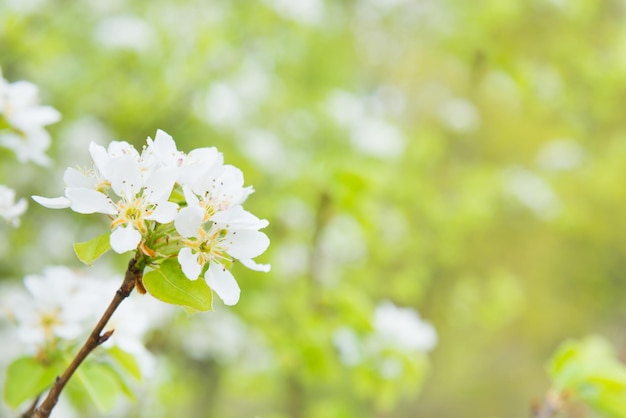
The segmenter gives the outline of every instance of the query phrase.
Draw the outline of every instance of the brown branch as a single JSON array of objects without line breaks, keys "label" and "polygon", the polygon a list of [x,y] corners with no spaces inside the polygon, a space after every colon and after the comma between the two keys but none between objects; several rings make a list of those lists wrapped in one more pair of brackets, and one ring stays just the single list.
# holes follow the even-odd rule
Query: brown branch
[{"label": "brown branch", "polygon": [[124,280],[105,312],[76,356],[65,371],[62,376],[58,376],[44,401],[31,414],[23,416],[29,418],[48,418],[52,410],[55,406],[64,387],[85,358],[97,347],[108,339],[113,334],[112,330],[103,334],[101,333],[115,311],[124,299],[128,297],[142,277],[144,264],[138,251],[136,255],[129,263]]}]

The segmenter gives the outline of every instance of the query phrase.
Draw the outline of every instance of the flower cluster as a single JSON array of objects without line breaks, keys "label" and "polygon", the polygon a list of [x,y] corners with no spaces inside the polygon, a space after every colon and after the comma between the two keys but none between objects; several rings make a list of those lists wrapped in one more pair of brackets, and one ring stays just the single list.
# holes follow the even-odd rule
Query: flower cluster
[{"label": "flower cluster", "polygon": [[59,112],[52,107],[39,105],[39,94],[37,86],[27,81],[19,81],[11,83],[4,79],[0,70],[0,145],[12,150],[20,162],[32,161],[41,165],[49,164],[49,159],[45,153],[50,144],[50,135],[44,128],[45,126],[59,121],[61,116]]},{"label": "flower cluster", "polygon": [[[0,145],[13,151],[20,162],[32,161],[42,165],[48,164],[49,160],[45,153],[50,143],[50,136],[43,127],[60,120],[60,113],[50,106],[39,106],[38,89],[34,84],[24,81],[10,83],[2,77],[2,72],[0,68]],[[26,199],[15,200],[16,191],[4,185],[0,185],[0,217],[16,228],[21,223],[19,218],[27,209]]]},{"label": "flower cluster", "polygon": [[89,147],[94,166],[87,170],[67,169],[64,176],[65,186],[64,196],[51,199],[33,195],[35,201],[49,208],[70,208],[79,214],[100,213],[107,215],[111,221],[110,246],[117,253],[139,250],[154,262],[174,256],[178,258],[182,271],[188,279],[195,280],[202,275],[211,289],[229,306],[238,302],[240,289],[229,269],[236,259],[247,267],[259,271],[268,271],[270,266],[258,264],[252,260],[264,252],[270,243],[268,237],[259,230],[268,225],[267,220],[261,220],[243,209],[242,204],[253,191],[252,187],[244,187],[243,174],[237,167],[224,164],[223,157],[214,147],[195,149],[187,154],[178,150],[172,137],[160,129],[153,140],[148,137],[147,144],[140,154],[130,143],[119,141],[113,142],[106,148],[92,143]]},{"label": "flower cluster", "polygon": [[[106,308],[107,300],[102,298],[101,294],[113,294],[119,285],[119,278],[105,280],[85,275],[62,266],[49,266],[39,275],[28,275],[24,280],[26,292],[21,289],[4,289],[1,303],[0,316],[15,324],[16,333],[13,342],[19,342],[23,351],[42,356],[60,349],[72,341],[86,336],[86,332],[99,318],[100,313]],[[162,320],[150,304],[150,298],[129,299],[114,315],[106,328],[116,330],[105,345],[109,347],[114,345],[135,356],[144,373],[149,373],[151,364],[154,360],[143,344],[142,339],[151,328],[157,327]],[[160,316],[170,313],[159,305]],[[123,319],[133,317],[132,322]]]}]

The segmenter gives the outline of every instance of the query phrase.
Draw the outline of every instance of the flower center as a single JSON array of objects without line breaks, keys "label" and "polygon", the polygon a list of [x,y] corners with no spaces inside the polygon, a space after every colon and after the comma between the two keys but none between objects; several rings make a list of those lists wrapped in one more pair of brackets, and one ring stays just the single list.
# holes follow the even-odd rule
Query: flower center
[{"label": "flower center", "polygon": [[192,249],[197,255],[199,264],[204,265],[210,262],[216,262],[223,265],[226,262],[231,262],[234,260],[227,253],[227,248],[225,245],[225,238],[227,231],[223,229],[219,229],[215,227],[212,227],[208,232],[201,228],[199,229],[198,238],[193,240],[184,239],[183,241],[184,245]]},{"label": "flower center", "polygon": [[147,233],[146,225],[144,221],[145,217],[151,215],[155,209],[155,205],[147,203],[141,196],[129,201],[123,198],[117,203],[118,215],[111,224],[112,229],[120,225],[130,224],[132,225],[143,234]]}]

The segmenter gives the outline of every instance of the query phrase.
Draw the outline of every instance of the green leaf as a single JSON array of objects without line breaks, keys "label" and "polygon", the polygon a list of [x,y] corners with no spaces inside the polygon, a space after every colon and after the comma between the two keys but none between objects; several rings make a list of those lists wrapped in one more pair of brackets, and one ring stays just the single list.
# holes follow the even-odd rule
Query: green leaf
[{"label": "green leaf", "polygon": [[110,233],[108,232],[85,242],[74,244],[74,250],[78,258],[84,263],[88,265],[92,265],[94,261],[107,252],[110,248]]},{"label": "green leaf", "polygon": [[590,336],[581,340],[569,340],[563,343],[552,357],[548,365],[548,370],[553,380],[553,387],[558,391],[566,391],[573,397],[612,417],[621,418],[626,407],[626,366],[617,358],[611,345],[604,338],[597,336]]},{"label": "green leaf", "polygon": [[115,405],[116,400],[122,389],[117,378],[109,365],[98,363],[86,363],[77,369],[75,374],[76,380],[76,384],[89,396],[96,406],[99,411],[104,412],[110,411]]},{"label": "green leaf", "polygon": [[177,260],[175,259],[168,259],[163,262],[158,269],[145,274],[143,278],[143,283],[147,291],[156,298],[167,303],[189,307],[201,311],[212,310],[212,294],[210,289],[204,280],[200,279],[193,281],[188,279],[183,273]]},{"label": "green leaf", "polygon": [[45,365],[30,357],[23,357],[16,360],[9,365],[6,371],[6,377],[4,391],[4,398],[7,404],[12,408],[16,408],[23,402],[30,399],[33,399],[47,388],[53,384],[57,375],[57,371],[55,367]]},{"label": "green leaf", "polygon": [[129,374],[138,380],[142,377],[140,368],[138,363],[134,356],[124,351],[117,346],[113,346],[113,347],[107,350],[110,355],[121,368]]}]

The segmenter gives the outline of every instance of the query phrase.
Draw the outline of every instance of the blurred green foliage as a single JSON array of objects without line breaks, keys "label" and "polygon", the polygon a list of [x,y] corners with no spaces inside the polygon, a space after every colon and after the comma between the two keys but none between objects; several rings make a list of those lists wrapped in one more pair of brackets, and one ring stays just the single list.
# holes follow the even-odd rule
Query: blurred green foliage
[{"label": "blurred green foliage", "polygon": [[626,410],[626,367],[621,360],[616,358],[613,348],[602,337],[592,336],[580,341],[569,340],[564,342],[550,360],[548,366],[548,371],[553,381],[553,390],[563,401],[576,400],[581,400],[609,416],[618,418],[623,417]]},{"label": "blurred green foliage", "polygon": [[[139,146],[160,127],[172,135],[182,150],[215,144],[257,190],[247,203],[248,210],[270,221],[271,250],[260,261],[274,264],[270,275],[236,269],[242,300],[230,310],[247,325],[250,345],[258,334],[271,353],[270,367],[251,372],[245,362],[222,363],[211,357],[194,358],[181,350],[187,324],[183,319],[152,337],[151,350],[164,356],[158,366],[166,378],[147,386],[127,416],[250,417],[528,417],[531,401],[541,399],[549,384],[542,365],[563,338],[597,332],[608,336],[621,352],[624,346],[626,232],[626,144],[621,106],[626,89],[626,7],[622,1],[564,0],[497,1],[411,0],[279,1],[92,1],[8,0],[0,3],[0,64],[7,80],[25,79],[40,85],[43,101],[63,113],[63,120],[50,128],[54,141],[50,154],[56,164],[53,169],[18,164],[3,149],[0,179],[23,195],[59,196],[63,168],[88,162],[87,144],[122,139]],[[414,308],[435,325],[441,341],[428,359],[407,359],[408,380],[386,381],[365,367],[350,368],[341,366],[331,336],[343,324],[366,334],[374,305],[384,298]],[[18,279],[51,263],[79,267],[70,245],[98,236],[107,223],[94,217],[50,211],[32,204],[19,229],[2,226],[0,277]],[[111,263],[122,271],[127,260],[109,253],[96,263]],[[571,416],[591,416],[584,409]]]}]

